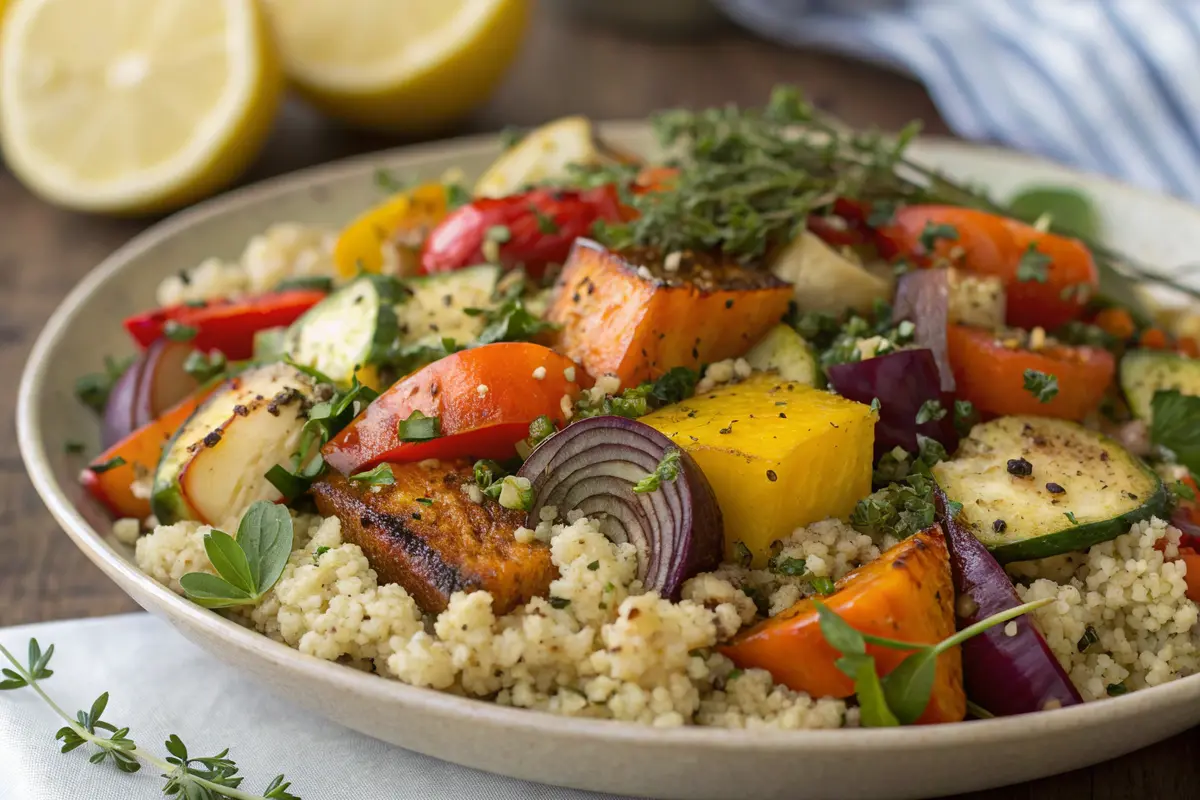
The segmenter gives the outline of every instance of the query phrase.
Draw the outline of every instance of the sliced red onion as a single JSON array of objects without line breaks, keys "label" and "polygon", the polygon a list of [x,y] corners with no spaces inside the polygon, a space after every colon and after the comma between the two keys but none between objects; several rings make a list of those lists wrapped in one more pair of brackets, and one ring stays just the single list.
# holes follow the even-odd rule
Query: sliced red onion
[{"label": "sliced red onion", "polygon": [[106,449],[158,417],[196,389],[198,383],[182,368],[192,348],[189,344],[161,338],[148,347],[130,366],[114,385],[106,405],[102,430],[102,444]]},{"label": "sliced red onion", "polygon": [[949,320],[950,276],[949,269],[916,269],[906,273],[899,278],[893,305],[893,320],[897,322],[908,320],[914,323],[914,343],[929,350],[934,357],[940,379],[940,386],[943,391],[949,392],[955,390],[956,384],[949,360],[946,331]]},{"label": "sliced red onion", "polygon": [[655,470],[669,451],[680,449],[663,434],[644,423],[616,416],[600,416],[574,423],[536,447],[517,474],[531,481],[534,500],[528,516],[532,527],[539,521],[542,507],[553,506],[562,514],[575,510],[597,520],[601,530],[612,542],[633,544],[637,551],[637,576],[648,589],[660,592],[665,597],[677,599],[684,580],[719,566],[723,549],[723,518],[711,486],[693,458],[680,450],[680,469],[676,480],[662,481],[656,491],[635,494],[632,487]]},{"label": "sliced red onion", "polygon": [[[995,716],[1008,716],[1080,704],[1083,700],[1040,632],[1026,614],[1007,623],[992,628],[962,643],[962,655],[965,687],[968,698]],[[957,624],[960,629],[1022,604],[1011,581],[996,560],[974,536],[947,513],[947,497],[936,484],[933,489],[937,518],[946,536],[957,597],[956,608]],[[1007,631],[1014,627],[1016,632],[1010,636]]]},{"label": "sliced red onion", "polygon": [[[954,397],[940,390],[938,369],[933,354],[926,348],[893,352],[858,362],[834,365],[826,369],[830,385],[843,397],[866,404],[877,398],[880,402],[879,417],[875,430],[875,459],[898,446],[914,453],[918,448],[917,434],[937,440],[952,454],[960,440],[954,425]],[[922,406],[933,399],[940,402],[945,414],[942,418],[918,424],[916,420]]]}]

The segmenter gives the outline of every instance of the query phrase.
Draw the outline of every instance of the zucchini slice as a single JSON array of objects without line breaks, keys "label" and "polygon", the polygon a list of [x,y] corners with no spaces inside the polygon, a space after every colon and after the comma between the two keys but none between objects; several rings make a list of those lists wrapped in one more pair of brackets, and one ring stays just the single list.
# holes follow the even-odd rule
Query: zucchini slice
[{"label": "zucchini slice", "polygon": [[476,340],[484,326],[484,319],[476,313],[468,313],[467,309],[487,309],[494,305],[494,297],[501,274],[500,266],[482,265],[413,279],[404,282],[409,295],[397,308],[401,344],[435,344],[444,338],[454,339],[460,345]]},{"label": "zucchini slice", "polygon": [[762,371],[776,371],[783,380],[799,383],[808,386],[817,386],[820,379],[820,369],[809,345],[790,325],[780,324],[774,328],[745,355],[745,359],[754,369]]},{"label": "zucchini slice", "polygon": [[312,379],[290,366],[281,363],[255,368],[231,378],[194,412],[167,445],[156,471],[151,500],[152,510],[161,523],[169,524],[186,518],[216,525],[258,500],[278,500],[282,496],[263,476],[275,464],[289,466],[296,450],[314,390]]},{"label": "zucchini slice", "polygon": [[330,295],[294,322],[283,337],[281,351],[298,363],[316,369],[343,385],[348,385],[359,368],[378,363],[386,357],[397,338],[399,330],[396,305],[403,300],[403,289],[400,283],[390,277],[365,274]]},{"label": "zucchini slice", "polygon": [[1200,396],[1200,360],[1169,352],[1149,350],[1134,350],[1125,354],[1120,362],[1119,377],[1121,387],[1131,411],[1137,418],[1147,423],[1152,421],[1152,400],[1157,391],[1176,390],[1185,395]]},{"label": "zucchini slice", "polygon": [[[1000,562],[1021,561],[1081,550],[1125,533],[1131,524],[1156,515],[1163,516],[1169,504],[1169,493],[1156,473],[1114,441],[1072,422],[1032,416],[1002,417],[974,427],[952,460],[934,465],[932,473],[949,498],[962,504],[961,520]],[[1026,476],[1026,462],[1032,470]]]}]

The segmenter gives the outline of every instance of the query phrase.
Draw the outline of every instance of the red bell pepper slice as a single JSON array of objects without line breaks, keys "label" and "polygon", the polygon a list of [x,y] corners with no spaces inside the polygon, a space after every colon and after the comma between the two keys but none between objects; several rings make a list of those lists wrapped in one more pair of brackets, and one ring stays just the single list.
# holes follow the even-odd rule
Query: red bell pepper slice
[{"label": "red bell pepper slice", "polygon": [[324,292],[309,290],[291,290],[232,301],[228,300],[207,301],[204,305],[181,305],[162,308],[127,318],[123,324],[134,340],[144,349],[169,332],[168,327],[196,330],[189,342],[197,349],[203,351],[218,350],[231,360],[247,359],[253,355],[254,334],[259,331],[290,324],[327,296]]},{"label": "red bell pepper slice", "polygon": [[[426,274],[445,272],[495,260],[507,269],[523,266],[530,275],[539,277],[548,265],[565,261],[575,240],[588,235],[597,220],[616,222],[625,218],[631,210],[623,209],[615,186],[605,186],[582,191],[538,189],[502,198],[484,198],[463,206],[450,214],[427,237],[421,256],[421,270]],[[484,253],[490,238],[496,248],[496,253]]]}]

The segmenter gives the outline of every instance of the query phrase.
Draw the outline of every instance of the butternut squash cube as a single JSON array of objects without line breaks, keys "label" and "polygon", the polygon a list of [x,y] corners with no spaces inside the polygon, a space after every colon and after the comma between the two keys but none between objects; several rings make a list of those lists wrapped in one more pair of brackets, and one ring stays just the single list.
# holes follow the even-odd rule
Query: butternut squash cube
[{"label": "butternut squash cube", "polygon": [[555,349],[580,363],[591,376],[616,375],[627,388],[658,377],[677,366],[699,369],[701,365],[743,355],[772,329],[787,311],[792,294],[791,286],[765,270],[754,269],[733,261],[692,253],[662,254],[649,250],[614,253],[589,240],[578,239],[563,269],[547,319],[561,327]]},{"label": "butternut squash cube", "polygon": [[725,520],[726,560],[734,560],[736,543],[743,543],[752,553],[754,567],[765,567],[772,543],[789,535],[795,528],[830,517],[847,517],[858,500],[871,492],[875,414],[869,406],[769,374],[756,374],[742,383],[728,385],[644,416],[640,419],[666,435],[697,461],[713,488]]}]

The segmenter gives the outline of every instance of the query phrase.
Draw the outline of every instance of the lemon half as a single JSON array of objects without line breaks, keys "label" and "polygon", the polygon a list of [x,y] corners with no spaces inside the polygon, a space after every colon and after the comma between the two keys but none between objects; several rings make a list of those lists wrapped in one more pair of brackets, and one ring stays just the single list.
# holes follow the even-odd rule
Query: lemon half
[{"label": "lemon half", "polygon": [[13,0],[6,12],[0,40],[0,136],[9,165],[26,184],[49,201],[79,210],[107,213],[138,213],[169,210],[211,193],[234,179],[261,150],[279,104],[285,80],[267,28],[254,0]]},{"label": "lemon half", "polygon": [[326,113],[356,125],[410,133],[428,133],[443,128],[486,100],[503,76],[518,51],[530,14],[530,0],[265,0],[290,79],[311,102]]}]

